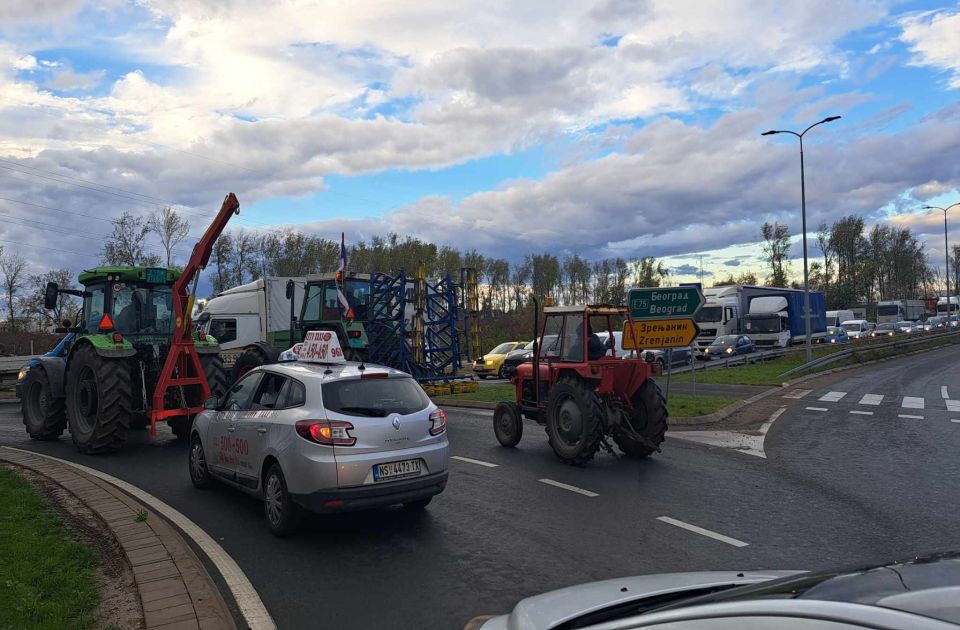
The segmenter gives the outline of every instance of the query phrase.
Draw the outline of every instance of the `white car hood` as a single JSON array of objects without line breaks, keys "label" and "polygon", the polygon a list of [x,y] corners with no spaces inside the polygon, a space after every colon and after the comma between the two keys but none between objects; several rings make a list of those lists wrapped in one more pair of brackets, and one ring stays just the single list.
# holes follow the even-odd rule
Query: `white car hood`
[{"label": "white car hood", "polygon": [[638,599],[679,591],[726,585],[745,585],[795,575],[800,571],[769,571],[729,572],[698,572],[644,575],[601,581],[563,588],[521,600],[509,615],[503,615],[491,618],[480,626],[484,630],[544,630],[593,611]]}]

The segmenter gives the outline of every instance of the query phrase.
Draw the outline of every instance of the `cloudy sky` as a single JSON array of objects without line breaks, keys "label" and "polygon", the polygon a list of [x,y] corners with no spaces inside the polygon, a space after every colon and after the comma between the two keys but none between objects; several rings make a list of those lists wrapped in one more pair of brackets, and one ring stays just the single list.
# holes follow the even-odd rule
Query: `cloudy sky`
[{"label": "cloudy sky", "polygon": [[958,4],[835,0],[776,1],[618,0],[348,1],[175,0],[3,0],[0,14],[0,246],[19,251],[35,268],[91,266],[112,218],[125,210],[145,214],[164,204],[176,204],[200,233],[228,190],[238,193],[243,211],[232,225],[254,230],[287,225],[353,240],[392,231],[512,259],[528,251],[666,257],[681,281],[703,261],[707,274],[763,269],[757,260],[760,223],[778,219],[800,232],[798,145],[791,136],[760,137],[767,128],[800,129],[830,114],[843,119],[818,128],[805,137],[809,226],[850,213],[913,227],[927,240],[932,261],[942,263],[942,216],[918,210],[925,203],[940,205],[960,200],[960,13]]}]

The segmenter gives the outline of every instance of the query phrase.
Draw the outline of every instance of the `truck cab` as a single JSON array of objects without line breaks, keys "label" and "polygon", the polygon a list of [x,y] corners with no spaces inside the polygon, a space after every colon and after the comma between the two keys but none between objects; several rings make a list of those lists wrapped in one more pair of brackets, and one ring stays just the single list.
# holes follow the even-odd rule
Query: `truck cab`
[{"label": "truck cab", "polygon": [[787,298],[782,296],[765,296],[752,299],[749,306],[749,313],[745,316],[744,331],[754,342],[759,347],[787,347],[791,341],[791,332]]},{"label": "truck cab", "polygon": [[717,337],[740,332],[740,315],[739,308],[741,287],[733,286],[707,288],[703,290],[705,301],[703,305],[696,315],[695,320],[702,331],[696,341],[697,346],[704,348],[712,343]]}]

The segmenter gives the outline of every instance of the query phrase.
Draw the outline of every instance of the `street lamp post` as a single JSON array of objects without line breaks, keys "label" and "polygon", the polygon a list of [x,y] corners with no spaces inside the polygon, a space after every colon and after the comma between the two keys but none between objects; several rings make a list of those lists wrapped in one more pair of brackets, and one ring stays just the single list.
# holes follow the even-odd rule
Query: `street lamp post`
[{"label": "street lamp post", "polygon": [[791,134],[797,137],[800,143],[801,196],[802,208],[802,224],[804,287],[805,333],[806,362],[810,362],[812,358],[812,346],[810,316],[807,241],[807,235],[805,201],[805,186],[803,144],[803,136],[813,128],[819,125],[840,119],[842,116],[830,116],[807,127],[804,131],[799,133],[789,130],[772,130],[762,133],[763,136],[785,133]]},{"label": "street lamp post", "polygon": [[950,274],[948,241],[947,220],[947,213],[952,207],[960,206],[960,201],[944,208],[935,206],[923,206],[923,209],[938,210],[942,211],[944,215],[944,231],[945,253],[946,298],[947,300],[947,328],[949,329],[952,325],[951,301],[950,290]]}]

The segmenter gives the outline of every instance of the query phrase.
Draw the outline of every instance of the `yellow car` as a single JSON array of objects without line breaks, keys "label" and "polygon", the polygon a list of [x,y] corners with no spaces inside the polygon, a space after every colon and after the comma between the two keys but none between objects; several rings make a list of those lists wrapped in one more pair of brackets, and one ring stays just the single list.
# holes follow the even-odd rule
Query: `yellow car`
[{"label": "yellow car", "polygon": [[503,363],[508,353],[524,346],[526,342],[518,342],[507,342],[501,343],[483,356],[476,359],[473,369],[475,374],[482,378],[493,376],[500,378],[505,378],[503,371]]}]

